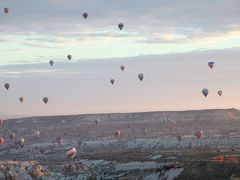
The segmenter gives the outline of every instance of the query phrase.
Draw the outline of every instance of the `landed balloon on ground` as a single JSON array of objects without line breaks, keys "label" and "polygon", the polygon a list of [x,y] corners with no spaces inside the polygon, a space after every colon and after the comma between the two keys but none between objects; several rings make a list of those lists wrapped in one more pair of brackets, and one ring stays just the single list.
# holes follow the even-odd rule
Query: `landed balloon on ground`
[{"label": "landed balloon on ground", "polygon": [[0,137],[0,145],[4,144],[4,138],[2,137]]},{"label": "landed balloon on ground", "polygon": [[203,136],[203,131],[202,130],[198,130],[195,132],[195,136],[199,139]]},{"label": "landed balloon on ground", "polygon": [[4,125],[3,124],[3,120],[1,118],[0,120],[0,126]]},{"label": "landed balloon on ground", "polygon": [[83,12],[83,16],[86,20],[88,16],[88,13],[85,12],[84,14]]},{"label": "landed balloon on ground", "polygon": [[122,30],[124,26],[124,24],[123,23],[119,23],[118,26],[119,29]]},{"label": "landed balloon on ground", "polygon": [[16,134],[13,132],[9,134],[9,139],[10,137],[11,141],[15,140]]},{"label": "landed balloon on ground", "polygon": [[48,98],[46,97],[45,98],[44,96],[43,101],[46,105],[48,102]]},{"label": "landed balloon on ground", "polygon": [[117,138],[119,138],[121,134],[120,130],[116,130],[114,133],[114,136]]},{"label": "landed balloon on ground", "polygon": [[73,158],[75,157],[77,152],[76,150],[77,149],[73,147],[68,149],[67,148],[66,155],[67,157],[72,159]]},{"label": "landed balloon on ground", "polygon": [[100,119],[96,119],[95,122],[97,124],[101,123],[100,122]]},{"label": "landed balloon on ground", "polygon": [[41,131],[38,130],[34,131],[33,136],[35,139],[39,138],[40,134],[40,132]]},{"label": "landed balloon on ground", "polygon": [[206,98],[209,92],[207,88],[203,88],[205,89],[202,89],[202,93]]},{"label": "landed balloon on ground", "polygon": [[23,147],[25,142],[25,139],[23,138],[19,138],[21,139],[17,139],[14,143],[16,148],[21,147]]}]

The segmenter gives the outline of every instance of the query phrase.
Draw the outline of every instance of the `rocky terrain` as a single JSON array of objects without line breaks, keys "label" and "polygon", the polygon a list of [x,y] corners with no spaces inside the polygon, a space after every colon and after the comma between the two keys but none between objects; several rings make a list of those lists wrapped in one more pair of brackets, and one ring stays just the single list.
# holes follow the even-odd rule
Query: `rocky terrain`
[{"label": "rocky terrain", "polygon": [[[220,110],[185,111],[177,112],[158,112],[111,114],[77,115],[42,117],[32,117],[17,119],[10,119],[5,121],[0,129],[0,136],[3,136],[5,141],[0,147],[0,179],[8,178],[12,177],[16,179],[175,179],[203,179],[204,170],[211,168],[211,179],[222,177],[222,179],[229,179],[239,175],[239,169],[238,165],[240,145],[240,111],[235,109]],[[16,137],[25,139],[24,147],[16,149],[8,136],[12,132],[16,133]],[[77,155],[75,159],[68,159],[65,154],[68,147],[75,147],[77,150]],[[195,137],[195,131],[201,129],[204,133],[203,137],[199,139]],[[121,133],[119,138],[114,138],[114,133],[116,129],[120,129]],[[34,138],[33,133],[37,130],[41,131],[39,138]],[[63,143],[58,144],[56,140],[60,135],[63,139]],[[180,134],[183,135],[182,141],[178,141],[176,137]],[[221,171],[220,168],[229,170],[227,172]],[[170,122],[175,121],[174,127]],[[225,177],[220,175],[225,173]]]}]

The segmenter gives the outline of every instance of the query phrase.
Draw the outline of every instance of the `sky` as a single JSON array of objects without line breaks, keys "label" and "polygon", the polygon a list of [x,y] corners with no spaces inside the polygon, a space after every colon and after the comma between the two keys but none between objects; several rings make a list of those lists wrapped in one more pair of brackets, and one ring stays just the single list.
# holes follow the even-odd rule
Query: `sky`
[{"label": "sky", "polygon": [[[215,108],[240,108],[238,101],[240,87],[237,79],[240,74],[240,0],[204,0],[200,1],[184,0],[123,0],[119,1],[105,0],[30,0],[26,1],[12,0],[0,0],[0,48],[0,85],[0,117],[41,115],[117,112],[200,109]],[[204,98],[201,93],[202,88],[209,88],[209,97]],[[211,71],[206,64],[210,61],[215,61],[215,68]],[[137,78],[139,72],[144,73],[144,81],[140,82]],[[4,90],[4,82],[9,82],[11,86],[9,91]],[[125,28],[121,31],[117,28],[118,23],[123,23]],[[49,103],[45,105],[42,100],[46,95],[49,99]],[[223,90],[223,97],[217,97],[217,90]],[[123,63],[127,69],[122,73],[119,68]],[[19,96],[24,96],[24,103],[20,104],[18,100]],[[48,60],[54,60],[54,67],[49,67]],[[109,82],[112,77],[116,82],[113,87]],[[84,19],[81,14],[88,12],[88,18]],[[73,56],[70,62],[66,58],[69,53]],[[9,13],[5,14],[2,10],[9,7]]]}]

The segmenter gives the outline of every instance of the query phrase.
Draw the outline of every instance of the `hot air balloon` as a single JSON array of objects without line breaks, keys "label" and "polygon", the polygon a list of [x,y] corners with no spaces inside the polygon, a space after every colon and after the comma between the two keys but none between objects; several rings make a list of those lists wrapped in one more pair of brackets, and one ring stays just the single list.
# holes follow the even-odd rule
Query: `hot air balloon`
[{"label": "hot air balloon", "polygon": [[56,138],[56,140],[59,145],[63,143],[63,138],[59,136],[59,137]]},{"label": "hot air balloon", "polygon": [[123,65],[121,65],[120,68],[123,72],[125,68],[125,66]]},{"label": "hot air balloon", "polygon": [[22,104],[24,99],[23,97],[20,97],[19,100]]},{"label": "hot air balloon", "polygon": [[0,137],[0,144],[1,146],[4,142],[4,138],[2,137]]},{"label": "hot air balloon", "polygon": [[72,56],[70,55],[67,56],[68,60],[71,60]]},{"label": "hot air balloon", "polygon": [[222,91],[220,91],[222,90],[218,91],[218,95],[221,96],[222,95]]},{"label": "hot air balloon", "polygon": [[6,14],[9,12],[9,8],[4,8],[5,15]]},{"label": "hot air balloon", "polygon": [[7,90],[10,88],[10,84],[9,83],[5,83],[4,88],[5,86],[6,91]]},{"label": "hot air balloon", "polygon": [[16,134],[13,132],[9,134],[9,139],[10,137],[11,141],[15,140]]},{"label": "hot air balloon", "polygon": [[199,139],[203,136],[203,131],[202,130],[198,130],[195,132],[195,136]]},{"label": "hot air balloon", "polygon": [[40,132],[41,131],[38,130],[34,131],[33,136],[35,139],[39,138],[40,134]]},{"label": "hot air balloon", "polygon": [[95,122],[97,124],[101,123],[100,122],[100,119],[96,119]]},{"label": "hot air balloon", "polygon": [[21,139],[17,139],[14,143],[16,148],[21,147],[23,147],[25,142],[25,139],[23,138],[19,138]]},{"label": "hot air balloon", "polygon": [[182,135],[177,135],[176,137],[178,141],[182,141],[183,137]]},{"label": "hot air balloon", "polygon": [[116,130],[114,133],[114,136],[117,138],[119,138],[121,133],[120,130]]},{"label": "hot air balloon", "polygon": [[144,129],[144,134],[148,134],[148,129]]},{"label": "hot air balloon", "polygon": [[113,79],[111,79],[110,82],[112,85],[114,84],[115,80]]},{"label": "hot air balloon", "polygon": [[72,159],[73,158],[76,156],[76,151],[77,153],[76,148],[72,147],[72,148],[67,149],[66,154],[67,157]]},{"label": "hot air balloon", "polygon": [[119,29],[122,30],[124,26],[124,24],[123,23],[119,23],[118,26]]},{"label": "hot air balloon", "polygon": [[203,88],[205,89],[202,89],[202,93],[206,98],[209,92],[207,88]]},{"label": "hot air balloon", "polygon": [[83,16],[86,20],[88,16],[88,13],[85,12],[84,14],[83,12]]},{"label": "hot air balloon", "polygon": [[46,105],[48,102],[48,98],[46,97],[45,98],[44,96],[43,101]]},{"label": "hot air balloon", "polygon": [[138,76],[139,80],[142,81],[144,77],[143,73],[139,73]]},{"label": "hot air balloon", "polygon": [[50,60],[49,63],[52,67],[54,63],[54,61],[52,60]]},{"label": "hot air balloon", "polygon": [[211,69],[213,68],[215,63],[213,62],[209,62],[208,65]]},{"label": "hot air balloon", "polygon": [[4,125],[3,124],[3,120],[1,118],[0,120],[0,126]]},{"label": "hot air balloon", "polygon": [[168,122],[172,129],[173,128],[176,126],[176,121],[174,120],[169,120]]}]

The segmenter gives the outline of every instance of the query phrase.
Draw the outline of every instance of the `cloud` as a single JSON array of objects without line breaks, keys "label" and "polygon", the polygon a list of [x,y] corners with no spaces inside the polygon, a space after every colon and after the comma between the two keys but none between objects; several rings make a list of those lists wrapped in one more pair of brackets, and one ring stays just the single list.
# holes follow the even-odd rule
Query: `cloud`
[{"label": "cloud", "polygon": [[[168,0],[134,0],[130,1],[126,0],[117,1],[107,0],[93,0],[89,1],[85,0],[81,0],[57,1],[53,0],[39,1],[30,1],[23,3],[17,0],[12,0],[11,3],[7,1],[2,3],[2,7],[9,7],[10,13],[1,19],[0,30],[2,34],[18,33],[23,35],[35,33],[39,35],[57,36],[65,39],[72,38],[80,39],[86,36],[85,38],[106,37],[110,37],[114,38],[119,37],[137,37],[139,42],[150,43],[178,43],[192,41],[207,38],[214,36],[236,31],[240,29],[240,1],[236,0],[214,0],[210,1],[206,0],[199,1],[185,0],[180,1],[174,0],[166,1]],[[124,33],[120,33],[116,25],[120,22],[125,23]],[[89,13],[88,19],[84,20],[81,15],[85,11]],[[52,37],[48,37],[43,41],[51,41]],[[39,42],[39,38],[34,40]]]}]

